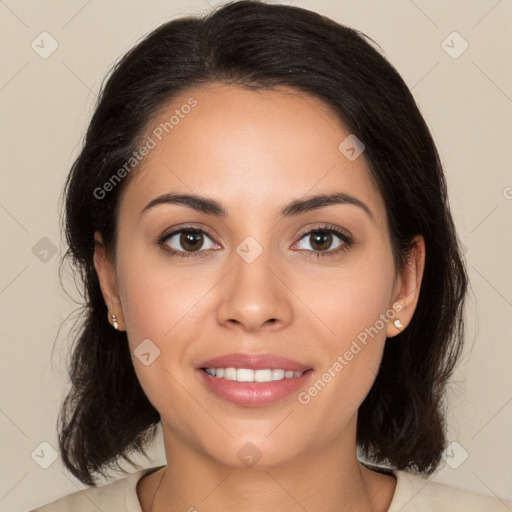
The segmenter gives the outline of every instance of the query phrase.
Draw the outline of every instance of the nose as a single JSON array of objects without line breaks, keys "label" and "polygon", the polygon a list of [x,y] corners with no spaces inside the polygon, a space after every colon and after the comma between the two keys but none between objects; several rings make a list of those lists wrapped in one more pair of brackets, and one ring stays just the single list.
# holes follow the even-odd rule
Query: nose
[{"label": "nose", "polygon": [[248,332],[253,332],[263,329],[278,330],[286,326],[292,321],[293,313],[291,301],[293,294],[286,285],[286,279],[275,269],[276,265],[272,265],[266,251],[264,251],[256,260],[249,263],[235,253],[233,259],[233,268],[222,281],[219,304],[217,310],[218,322],[226,327],[242,329]]}]

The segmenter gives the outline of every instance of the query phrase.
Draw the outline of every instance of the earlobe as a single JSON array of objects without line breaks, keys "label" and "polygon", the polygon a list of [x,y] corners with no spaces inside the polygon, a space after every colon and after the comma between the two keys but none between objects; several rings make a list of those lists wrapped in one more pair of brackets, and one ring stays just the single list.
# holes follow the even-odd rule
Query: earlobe
[{"label": "earlobe", "polygon": [[397,278],[394,297],[393,298],[393,310],[398,313],[393,321],[388,323],[387,330],[387,337],[391,337],[395,336],[404,330],[410,322],[412,318],[418,302],[425,263],[425,245],[423,236],[419,235],[414,237],[412,247],[407,257],[404,267]]},{"label": "earlobe", "polygon": [[95,243],[95,247],[93,259],[94,266],[97,273],[103,297],[108,310],[108,320],[116,330],[123,330],[124,322],[121,305],[116,282],[115,267],[114,263],[109,255],[105,246],[100,232],[96,231],[94,237]]}]

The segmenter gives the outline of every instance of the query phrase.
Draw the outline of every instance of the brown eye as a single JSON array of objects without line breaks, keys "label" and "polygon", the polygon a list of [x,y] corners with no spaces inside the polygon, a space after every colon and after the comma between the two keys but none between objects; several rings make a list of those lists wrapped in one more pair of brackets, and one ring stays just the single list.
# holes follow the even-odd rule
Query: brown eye
[{"label": "brown eye", "polygon": [[351,242],[350,238],[340,231],[330,228],[317,228],[306,233],[302,236],[299,245],[305,241],[310,243],[298,248],[300,249],[307,250],[319,253],[327,252],[328,253],[334,253],[347,248],[350,246]]},{"label": "brown eye", "polygon": [[203,252],[202,249],[210,249],[218,247],[205,232],[199,229],[189,229],[184,229],[178,230],[166,236],[161,242],[162,243],[169,246],[171,252],[178,253],[184,253]]},{"label": "brown eye", "polygon": [[313,249],[319,251],[328,250],[332,242],[333,238],[332,234],[327,232],[317,231],[319,232],[314,232],[310,234],[311,245]]},{"label": "brown eye", "polygon": [[201,248],[203,243],[204,239],[202,234],[198,232],[194,232],[190,231],[186,232],[185,231],[181,233],[179,240],[181,245],[185,250],[190,251],[195,251]]}]

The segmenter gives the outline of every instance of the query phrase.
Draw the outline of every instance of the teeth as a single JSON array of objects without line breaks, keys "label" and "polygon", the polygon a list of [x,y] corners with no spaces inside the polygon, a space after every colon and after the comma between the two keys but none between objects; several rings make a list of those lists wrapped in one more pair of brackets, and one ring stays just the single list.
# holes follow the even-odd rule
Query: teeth
[{"label": "teeth", "polygon": [[304,373],[301,371],[295,371],[280,369],[260,369],[256,370],[244,368],[236,368],[230,367],[228,368],[206,368],[205,370],[209,375],[228,380],[235,380],[239,382],[257,382],[261,383],[299,377]]},{"label": "teeth", "polygon": [[227,368],[225,369],[224,370],[224,379],[231,380],[237,380],[237,372],[235,368]]},{"label": "teeth", "polygon": [[272,372],[272,380],[282,380],[284,377],[285,379],[285,371],[281,369],[273,369]]},{"label": "teeth", "polygon": [[245,369],[241,368],[236,370],[236,380],[239,382],[254,382],[255,378],[255,371],[251,369]]}]

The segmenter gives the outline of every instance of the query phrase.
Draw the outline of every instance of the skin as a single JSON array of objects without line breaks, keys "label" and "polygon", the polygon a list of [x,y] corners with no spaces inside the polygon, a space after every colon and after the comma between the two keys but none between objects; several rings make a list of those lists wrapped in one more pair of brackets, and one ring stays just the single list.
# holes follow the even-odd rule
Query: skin
[{"label": "skin", "polygon": [[[143,512],[149,512],[158,486],[152,512],[186,510],[307,511],[387,511],[395,491],[396,478],[365,469],[356,458],[356,425],[358,409],[375,380],[386,340],[400,332],[391,321],[306,405],[300,404],[295,393],[271,406],[251,408],[234,405],[212,394],[194,371],[199,363],[214,356],[234,352],[273,353],[299,361],[314,369],[306,388],[320,377],[367,327],[374,326],[380,315],[394,307],[402,310],[397,314],[405,329],[416,308],[426,252],[420,235],[403,272],[395,271],[384,203],[370,176],[364,154],[352,162],[337,148],[349,133],[326,105],[314,98],[285,87],[255,91],[218,83],[190,90],[162,109],[148,133],[193,96],[199,104],[151,151],[121,194],[118,222],[118,242],[114,255],[106,252],[99,232],[94,261],[110,316],[116,314],[120,329],[126,330],[136,373],[146,394],[161,416],[167,467],[140,480],[137,489]],[[374,219],[357,206],[339,203],[280,220],[279,211],[291,201],[309,195],[343,191],[366,203]],[[221,201],[229,215],[221,219],[180,205],[164,204],[140,213],[153,198],[168,192],[201,194]],[[162,234],[190,224],[210,231],[191,258],[174,257],[156,242]],[[336,235],[325,246],[332,256],[315,257],[320,250],[311,235],[302,234],[325,223],[349,231],[354,242],[346,251],[334,252],[342,242]],[[250,264],[239,256],[235,248],[250,235],[264,248],[262,254]],[[132,352],[147,338],[161,350],[160,356],[146,367]],[[261,452],[261,459],[249,469],[236,454],[249,441]],[[167,241],[176,250],[186,252],[177,235]]]}]

